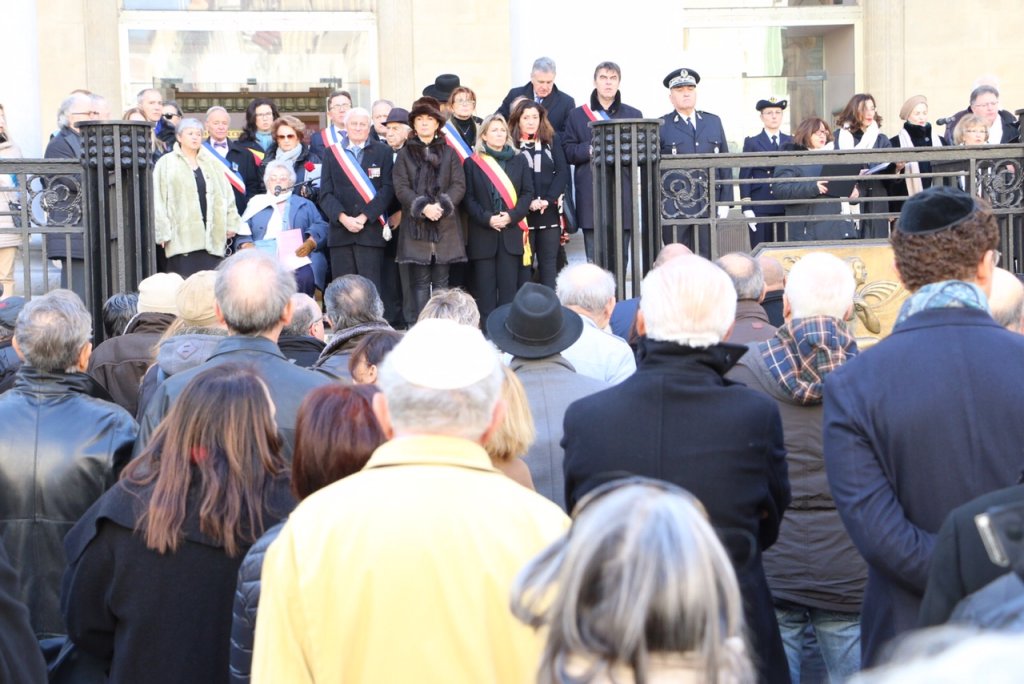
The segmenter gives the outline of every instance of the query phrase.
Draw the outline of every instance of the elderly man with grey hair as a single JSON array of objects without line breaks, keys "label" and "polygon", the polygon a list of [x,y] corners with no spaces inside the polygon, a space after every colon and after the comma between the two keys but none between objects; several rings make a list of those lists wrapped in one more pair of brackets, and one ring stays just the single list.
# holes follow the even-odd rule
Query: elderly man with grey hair
[{"label": "elderly man with grey hair", "polygon": [[206,111],[205,126],[208,137],[203,146],[224,166],[224,173],[233,189],[237,211],[240,215],[244,213],[249,200],[262,192],[264,185],[260,172],[260,168],[256,165],[255,158],[248,148],[233,141],[228,138],[231,122],[230,115],[224,107],[215,104]]},{"label": "elderly man with grey hair", "polygon": [[989,306],[993,319],[1002,326],[1014,332],[1024,333],[1024,285],[1016,275],[1004,269],[996,267],[993,272],[992,290],[989,299]]},{"label": "elderly man with grey hair", "polygon": [[765,280],[759,261],[742,252],[734,252],[722,256],[714,262],[729,275],[733,282],[737,296],[736,315],[732,330],[728,337],[729,341],[736,344],[743,344],[762,341],[770,338],[776,333],[776,327],[769,322],[768,316],[761,304],[766,292]]},{"label": "elderly man with grey hair", "polygon": [[545,108],[550,122],[556,133],[561,134],[564,129],[569,113],[576,107],[574,97],[559,90],[555,84],[556,70],[555,62],[550,57],[540,57],[534,61],[531,71],[530,82],[523,86],[510,89],[497,112],[503,115],[507,120],[510,115],[512,102],[521,96],[539,103]]},{"label": "elderly man with grey hair", "polygon": [[524,564],[563,533],[569,521],[558,507],[495,470],[482,446],[501,424],[505,407],[501,399],[502,375],[498,355],[478,329],[434,318],[415,324],[383,362],[372,407],[387,439],[360,471],[301,502],[266,555],[255,641],[253,677],[254,682],[332,681],[448,683],[453,682],[532,682],[543,647],[543,636],[518,624],[508,607],[513,578]]},{"label": "elderly man with grey hair", "polygon": [[223,261],[217,269],[215,288],[215,314],[228,327],[229,335],[218,344],[213,353],[203,364],[174,374],[156,389],[145,410],[135,451],[139,453],[183,389],[195,376],[212,366],[233,362],[248,364],[255,368],[271,391],[277,425],[285,444],[285,452],[290,457],[294,442],[295,421],[300,403],[313,388],[330,382],[328,378],[295,365],[276,346],[282,329],[290,323],[294,307],[291,297],[296,291],[295,279],[290,271],[273,257],[259,250],[251,249],[236,254]]},{"label": "elderly man with grey hair", "polygon": [[770,340],[754,344],[726,376],[772,398],[778,406],[783,425],[793,502],[781,526],[778,542],[763,556],[793,682],[801,681],[801,659],[808,646],[804,642],[808,626],[814,634],[831,681],[845,681],[860,669],[860,611],[867,579],[867,568],[842,524],[824,474],[824,458],[822,444],[823,388],[829,374],[858,354],[857,343],[844,322],[852,315],[855,281],[847,263],[823,251],[804,255],[791,269],[783,300],[785,323]]},{"label": "elderly man with grey hair", "polygon": [[312,368],[333,378],[348,381],[352,379],[348,368],[349,358],[352,352],[365,335],[372,332],[393,329],[384,319],[384,305],[373,282],[362,276],[351,274],[335,278],[324,293],[327,323],[332,327],[331,339]]},{"label": "elderly man with grey hair", "polygon": [[569,347],[561,353],[579,373],[612,384],[617,384],[632,374],[637,367],[632,350],[624,340],[611,333],[608,328],[615,302],[615,283],[612,273],[593,264],[580,263],[568,266],[559,273],[556,283],[556,293],[562,305],[580,315],[584,325],[581,336]]},{"label": "elderly man with grey hair", "polygon": [[723,342],[734,320],[736,293],[729,276],[717,266],[698,256],[680,256],[650,271],[643,280],[637,326],[640,335],[637,371],[619,385],[574,402],[565,413],[563,441],[566,501],[571,510],[584,495],[603,482],[625,472],[667,480],[686,488],[704,504],[713,525],[722,531],[737,573],[760,681],[789,683],[789,671],[760,555],[775,542],[790,495],[781,421],[776,403],[759,392],[726,380],[724,376],[748,348]]},{"label": "elderly man with grey hair", "polygon": [[301,367],[310,368],[317,362],[325,347],[325,317],[318,303],[311,297],[303,293],[297,293],[292,296],[293,313],[291,322],[283,328],[278,340],[278,346],[284,355]]},{"label": "elderly man with grey hair", "polygon": [[80,299],[69,290],[55,290],[26,302],[16,321],[13,346],[23,361],[12,389],[0,395],[0,414],[3,424],[0,439],[0,538],[20,576],[19,599],[28,606],[33,629],[39,639],[66,633],[60,609],[60,579],[66,563],[62,543],[65,534],[101,494],[116,481],[120,469],[129,461],[138,427],[129,413],[109,400],[109,395],[85,372],[91,352],[91,318]]}]

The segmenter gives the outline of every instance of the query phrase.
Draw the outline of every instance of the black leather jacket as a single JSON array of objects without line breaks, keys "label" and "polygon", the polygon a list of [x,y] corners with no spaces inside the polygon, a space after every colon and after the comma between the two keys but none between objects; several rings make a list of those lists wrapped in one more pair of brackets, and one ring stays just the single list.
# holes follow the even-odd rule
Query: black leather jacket
[{"label": "black leather jacket", "polygon": [[0,535],[13,563],[21,572],[19,599],[28,606],[34,631],[41,638],[65,633],[59,605],[60,581],[66,563],[62,544],[65,534],[101,494],[113,484],[122,466],[129,460],[138,425],[127,411],[109,401],[109,395],[88,375],[81,373],[46,373],[29,366],[21,366],[13,388],[0,396],[0,413],[3,423],[0,446]]}]

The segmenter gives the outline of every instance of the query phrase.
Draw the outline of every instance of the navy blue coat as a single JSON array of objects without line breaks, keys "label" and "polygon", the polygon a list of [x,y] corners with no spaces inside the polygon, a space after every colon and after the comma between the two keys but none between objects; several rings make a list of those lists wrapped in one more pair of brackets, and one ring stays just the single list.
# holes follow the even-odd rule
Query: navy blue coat
[{"label": "navy blue coat", "polygon": [[[574,184],[578,226],[582,229],[589,230],[594,228],[593,176],[590,164],[591,158],[592,130],[589,125],[590,120],[580,106],[570,112],[561,141],[567,162],[575,165]],[[621,102],[621,92],[617,92],[614,101],[607,111],[611,119],[643,118],[640,110]],[[589,105],[594,112],[603,109],[598,102],[596,88],[591,94]],[[623,210],[625,216],[632,215],[624,205]]]},{"label": "navy blue coat", "polygon": [[[302,229],[304,239],[311,237],[317,242],[317,248],[309,255],[317,287],[323,290],[326,286],[327,259],[323,253],[327,238],[327,226],[316,206],[309,200],[293,194],[288,200],[288,229]],[[273,213],[272,207],[267,207],[251,217],[248,221],[252,236],[237,236],[236,245],[240,246],[245,243],[263,239],[270,219]]]},{"label": "navy blue coat", "polygon": [[333,154],[326,149],[322,133],[326,130],[328,138],[334,145],[336,141],[342,141],[347,142],[347,132],[331,128],[332,124],[328,123],[327,127],[312,135],[309,142],[310,157],[316,163],[321,163]]},{"label": "navy blue coat", "polygon": [[[771,179],[774,175],[775,167],[742,167],[739,172],[739,179],[755,181],[740,185],[740,197],[758,201],[769,201],[774,199],[773,187],[771,183],[755,182],[767,179]],[[743,153],[766,152],[774,152],[779,151],[772,147],[770,136],[763,130],[757,135],[745,138],[743,148]],[[756,216],[782,216],[785,212],[785,208],[781,205],[770,206],[765,205],[750,207]],[[778,144],[780,150],[784,144],[793,143],[793,136],[780,132],[778,136]]]},{"label": "navy blue coat", "polygon": [[824,388],[824,453],[828,479],[839,512],[852,540],[870,567],[862,615],[862,661],[871,664],[886,641],[916,626],[937,533],[949,511],[983,494],[1014,484],[1024,462],[1024,395],[1024,336],[1004,330],[983,310],[958,308],[922,311],[896,326],[891,335],[829,375]]},{"label": "navy blue coat", "polygon": [[[383,236],[383,227],[378,218],[386,213],[394,197],[392,174],[394,155],[390,147],[384,143],[368,141],[360,164],[377,193],[371,202],[365,202],[339,163],[333,151],[327,150],[322,165],[319,200],[319,205],[330,222],[330,230],[328,236],[328,246],[335,247],[354,245],[383,248],[387,242]],[[363,214],[368,218],[363,230],[354,234],[343,226],[339,219],[341,212],[353,217]],[[345,149],[339,149],[340,154],[349,154]]]},{"label": "navy blue coat", "polygon": [[748,348],[740,345],[720,344],[704,350],[640,338],[637,371],[618,385],[574,402],[565,413],[563,438],[566,503],[569,510],[588,492],[616,471],[664,479],[686,488],[704,504],[714,526],[734,531],[726,535],[726,546],[736,564],[747,624],[751,633],[761,681],[789,683],[789,673],[760,553],[775,542],[783,514],[791,499],[782,426],[777,404],[768,396],[722,377]]},{"label": "navy blue coat", "polygon": [[[703,154],[729,153],[727,140],[721,120],[717,115],[698,110],[693,115],[695,122],[695,131],[691,133],[683,117],[674,111],[663,116],[660,131],[662,155]],[[730,202],[733,198],[732,186],[722,184],[717,187],[715,199],[719,202]],[[715,175],[718,180],[727,180],[732,178],[732,169],[718,169]],[[702,206],[699,202],[697,208]]]},{"label": "navy blue coat", "polygon": [[[574,98],[558,89],[557,85],[553,85],[551,93],[540,102],[547,112],[548,119],[556,133],[561,133],[565,128],[570,112],[576,107]],[[532,82],[528,82],[525,86],[510,89],[497,112],[509,119],[511,103],[518,97],[525,97],[532,101],[534,100],[534,91]]]}]

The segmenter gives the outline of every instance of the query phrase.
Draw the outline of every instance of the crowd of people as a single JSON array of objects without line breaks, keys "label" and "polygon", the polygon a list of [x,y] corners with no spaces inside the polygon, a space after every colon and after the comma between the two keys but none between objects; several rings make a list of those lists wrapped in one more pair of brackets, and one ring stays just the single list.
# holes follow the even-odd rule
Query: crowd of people
[{"label": "crowd of people", "polygon": [[[165,267],[104,305],[105,340],[93,349],[90,314],[72,289],[0,299],[0,681],[330,682],[658,682],[938,681],[928,658],[983,659],[985,649],[961,649],[944,624],[1010,631],[1024,628],[1024,554],[998,525],[1024,503],[1018,387],[1024,380],[1024,284],[1000,266],[997,220],[984,200],[912,177],[890,236],[899,278],[910,294],[889,337],[862,351],[851,331],[857,283],[850,263],[824,251],[807,253],[790,265],[736,251],[710,262],[695,231],[668,239],[634,299],[623,299],[610,272],[592,263],[558,264],[565,198],[576,174],[577,225],[593,237],[583,132],[594,118],[640,115],[620,101],[618,66],[599,64],[590,101],[581,107],[554,85],[554,63],[541,59],[526,87],[513,89],[499,112],[478,120],[473,91],[444,74],[407,111],[382,100],[364,110],[342,91],[328,99],[329,125],[307,143],[301,122],[260,97],[250,103],[241,139],[227,140],[228,112],[215,106],[202,124],[147,89],[132,116],[155,117],[157,232]],[[676,112],[663,119],[667,153],[727,151],[720,119],[696,109],[697,72],[679,68],[664,79]],[[811,149],[884,146],[873,97],[855,95],[836,130],[819,117],[800,124],[792,142]],[[905,104],[900,145],[935,144],[923,97]],[[785,101],[759,101],[765,131],[747,144],[779,149],[791,142],[778,129]],[[64,114],[91,118],[106,105],[78,92]],[[847,238],[840,222],[807,226],[804,239]],[[749,192],[769,175],[821,175],[802,166],[743,177]],[[749,217],[766,241],[778,236],[770,219],[785,212]],[[784,184],[798,200],[829,181]],[[886,190],[864,180],[856,191],[876,203]]]}]

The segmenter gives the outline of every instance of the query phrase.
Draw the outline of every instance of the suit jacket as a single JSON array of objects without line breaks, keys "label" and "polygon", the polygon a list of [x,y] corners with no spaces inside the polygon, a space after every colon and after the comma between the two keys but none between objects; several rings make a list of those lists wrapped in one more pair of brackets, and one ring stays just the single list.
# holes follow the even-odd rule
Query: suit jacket
[{"label": "suit jacket", "polygon": [[[517,204],[510,210],[497,197],[491,181],[472,159],[467,160],[463,167],[466,178],[466,193],[462,204],[469,216],[467,255],[470,259],[494,258],[498,253],[499,238],[508,254],[523,255],[523,233],[518,224],[529,212],[529,206],[534,197],[533,176],[524,157],[518,154],[504,164],[505,171],[517,193]],[[508,211],[512,222],[499,232],[490,227],[489,220],[501,211]],[[496,210],[496,198],[500,203],[500,209]]]},{"label": "suit jacket", "polygon": [[735,564],[755,654],[761,662],[761,681],[789,682],[789,672],[761,559],[761,552],[775,542],[790,495],[781,419],[775,402],[765,395],[722,377],[748,348],[724,343],[705,349],[694,349],[641,337],[637,371],[618,385],[575,402],[566,412],[564,430],[566,504],[571,509],[582,496],[618,471],[663,479],[685,487],[703,503],[715,528],[726,529],[726,545]]},{"label": "suit jacket", "polygon": [[[228,141],[228,151],[223,156],[232,169],[241,176],[245,185],[245,191],[241,192],[232,185],[237,212],[240,216],[244,211],[249,200],[253,197],[264,192],[262,174],[254,156],[245,146],[233,141]],[[221,156],[220,150],[214,150],[214,154],[217,158]],[[218,159],[218,163],[223,163]]]},{"label": "suit jacket", "polygon": [[[369,203],[365,202],[331,150],[327,150],[322,163],[319,205],[330,222],[327,246],[334,247],[357,245],[383,248],[387,241],[383,239],[382,226],[377,217],[387,216],[387,210],[395,195],[392,182],[393,153],[390,147],[383,143],[368,141],[363,151],[363,157],[360,165],[366,173],[377,194]],[[367,220],[363,230],[353,234],[343,226],[339,219],[341,212],[351,216],[366,215]],[[342,148],[338,150],[342,154],[350,154]]]},{"label": "suit jacket", "polygon": [[[561,141],[567,162],[575,165],[574,184],[578,226],[583,229],[594,229],[594,209],[593,176],[590,165],[593,134],[590,125],[590,120],[580,106],[570,112]],[[621,92],[617,92],[614,101],[607,111],[611,119],[639,118],[643,116],[641,110],[621,103]],[[631,217],[631,204],[627,184],[623,186],[624,203],[623,210],[624,217]],[[589,105],[592,111],[596,112],[603,109],[598,102],[596,88],[591,94]],[[625,226],[628,231],[630,223],[626,222]]]},{"label": "suit jacket", "polygon": [[[740,188],[740,197],[757,201],[769,201],[774,199],[773,186],[769,183],[754,182],[742,184]],[[764,152],[776,152],[766,131],[762,130],[760,134],[745,138],[743,149],[743,153]],[[739,173],[739,180],[758,180],[771,179],[774,174],[774,167],[742,167]],[[750,207],[756,216],[779,216],[785,213],[784,205]],[[792,136],[781,132],[777,135],[779,149],[784,145],[793,141]]]},{"label": "suit jacket", "polygon": [[850,536],[870,567],[862,617],[862,661],[869,665],[887,640],[916,627],[936,535],[949,511],[981,495],[1015,483],[1024,461],[1020,446],[1024,441],[1020,388],[1024,380],[1024,337],[999,327],[985,310],[959,308],[925,310],[896,325],[890,336],[829,375],[824,394],[824,450],[827,473],[834,500]]},{"label": "suit jacket", "polygon": [[523,459],[529,468],[537,492],[566,510],[566,490],[563,473],[563,420],[568,408],[577,400],[610,387],[608,383],[576,373],[572,365],[559,354],[546,358],[533,360],[513,358],[510,366],[524,387],[536,428],[536,439]]},{"label": "suit jacket", "polygon": [[[553,85],[551,93],[540,101],[547,113],[548,119],[557,133],[561,133],[565,128],[570,112],[576,107],[574,98],[570,95],[559,90],[557,85]],[[507,119],[509,118],[511,104],[517,97],[525,97],[531,101],[535,99],[532,81],[525,85],[510,89],[497,111]]]},{"label": "suit jacket", "polygon": [[924,627],[942,624],[948,620],[959,602],[967,596],[981,589],[997,578],[1010,572],[1010,568],[997,566],[990,561],[975,522],[975,516],[994,506],[1024,503],[1024,486],[1014,485],[984,495],[953,510],[940,528],[931,562],[926,589],[921,607],[920,626]]},{"label": "suit jacket", "polygon": [[[660,130],[662,155],[691,154],[713,154],[729,152],[727,140],[721,120],[717,115],[698,110],[693,115],[695,122],[695,132],[691,133],[686,125],[683,117],[674,111],[663,116]],[[728,185],[718,185],[715,198],[719,203],[733,200],[732,187]],[[718,169],[715,176],[719,180],[732,179],[732,169]]]},{"label": "suit jacket", "polygon": [[326,148],[323,139],[323,131],[327,131],[328,138],[334,145],[336,141],[347,142],[347,133],[333,128],[333,124],[329,124],[326,128],[312,135],[309,142],[310,156],[316,163],[322,163],[329,157],[334,155]]}]

